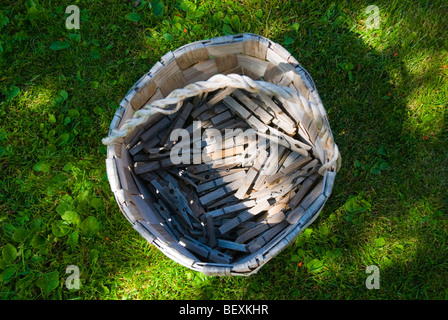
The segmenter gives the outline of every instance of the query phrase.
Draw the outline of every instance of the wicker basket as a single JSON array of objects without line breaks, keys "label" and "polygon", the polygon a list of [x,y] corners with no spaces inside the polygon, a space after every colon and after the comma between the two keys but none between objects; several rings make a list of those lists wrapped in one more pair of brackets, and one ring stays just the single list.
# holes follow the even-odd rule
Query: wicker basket
[{"label": "wicker basket", "polygon": [[[138,232],[171,259],[193,270],[200,271],[207,275],[252,275],[290,243],[310,224],[315,220],[332,191],[334,180],[341,161],[337,146],[334,142],[327,115],[311,77],[289,52],[281,46],[254,33],[215,38],[191,43],[165,55],[132,87],[123,100],[111,123],[109,134],[102,142],[108,146],[106,164],[109,182],[121,211]],[[177,129],[179,133],[189,133],[188,138],[171,135]],[[176,154],[184,156],[182,161],[173,159]]]}]

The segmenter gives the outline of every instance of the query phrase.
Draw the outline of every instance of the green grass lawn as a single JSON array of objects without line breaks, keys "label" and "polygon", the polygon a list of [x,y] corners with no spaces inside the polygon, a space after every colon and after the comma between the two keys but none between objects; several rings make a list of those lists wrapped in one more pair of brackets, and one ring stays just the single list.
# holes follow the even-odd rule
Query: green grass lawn
[{"label": "green grass lawn", "polygon": [[[447,133],[448,91],[448,4],[444,1],[278,1],[171,1],[165,0],[141,1],[136,8],[133,1],[2,0],[0,7],[0,210],[0,298],[5,299],[448,299],[448,171]],[[105,170],[106,147],[101,144],[120,101],[135,82],[167,52],[187,43],[226,34],[244,32],[257,33],[285,46],[312,75],[329,115],[330,123],[343,160],[332,195],[317,220],[290,246],[251,277],[206,277],[176,264],[146,242],[130,225],[119,210],[109,186]],[[80,30],[67,30],[65,8],[73,3],[81,9]],[[378,265],[380,272],[380,290],[368,290],[365,285],[367,265]],[[81,288],[69,290],[65,284],[68,265],[77,265],[81,273]],[[369,4],[378,6],[380,20],[379,29],[367,28]]]}]

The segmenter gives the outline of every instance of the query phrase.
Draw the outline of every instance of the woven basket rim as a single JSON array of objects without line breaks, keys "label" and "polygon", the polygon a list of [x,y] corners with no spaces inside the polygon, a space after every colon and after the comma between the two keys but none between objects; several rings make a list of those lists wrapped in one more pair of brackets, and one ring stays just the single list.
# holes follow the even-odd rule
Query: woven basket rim
[{"label": "woven basket rim", "polygon": [[[126,177],[119,173],[122,160],[119,156],[126,145],[125,139],[121,138],[116,142],[109,144],[107,150],[106,166],[109,182],[119,208],[137,232],[149,242],[153,244],[170,259],[190,269],[202,272],[207,275],[240,275],[247,276],[255,273],[287,246],[307,227],[317,218],[331,193],[337,171],[340,166],[340,156],[338,160],[338,164],[325,170],[323,176],[322,199],[312,210],[308,210],[296,223],[288,226],[278,234],[259,250],[241,259],[229,264],[206,262],[200,262],[184,255],[174,246],[158,238],[148,223],[135,217],[139,215],[138,209],[130,200],[128,188],[130,181],[126,181]],[[255,41],[263,43],[268,49],[282,53],[284,58],[294,69],[301,78],[310,95],[310,99],[314,100],[319,110],[322,122],[327,126],[328,136],[333,145],[328,146],[331,148],[335,146],[326,111],[322,104],[313,79],[307,70],[297,62],[293,56],[280,45],[262,36],[250,33],[220,37],[193,42],[180,47],[174,51],[168,53],[134,84],[123,99],[111,122],[109,134],[123,125],[126,113],[132,108],[131,102],[135,95],[146,85],[151,82],[155,75],[169,64],[172,58],[181,53],[189,52],[193,48],[205,48],[249,41]]]}]

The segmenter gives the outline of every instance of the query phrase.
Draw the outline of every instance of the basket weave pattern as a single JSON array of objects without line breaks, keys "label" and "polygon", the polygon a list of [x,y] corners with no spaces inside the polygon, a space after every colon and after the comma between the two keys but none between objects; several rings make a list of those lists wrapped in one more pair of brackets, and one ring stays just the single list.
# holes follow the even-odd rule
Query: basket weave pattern
[{"label": "basket weave pattern", "polygon": [[[191,269],[210,275],[252,275],[289,244],[310,224],[316,219],[331,193],[336,173],[340,167],[341,159],[330,128],[327,115],[311,77],[289,52],[281,46],[263,37],[251,34],[222,37],[191,43],[165,55],[131,89],[124,98],[111,123],[108,137],[102,141],[108,145],[106,165],[109,182],[121,211],[138,232],[171,259]],[[200,120],[208,127],[220,130],[235,128],[255,130],[258,137],[268,138],[267,147],[241,163],[240,153],[247,155],[247,143],[223,150],[238,161],[221,165],[173,165],[166,155],[175,143],[168,138],[172,129],[191,127],[192,120]],[[179,211],[176,224],[172,225],[173,210]],[[183,208],[188,214],[175,209]]]}]

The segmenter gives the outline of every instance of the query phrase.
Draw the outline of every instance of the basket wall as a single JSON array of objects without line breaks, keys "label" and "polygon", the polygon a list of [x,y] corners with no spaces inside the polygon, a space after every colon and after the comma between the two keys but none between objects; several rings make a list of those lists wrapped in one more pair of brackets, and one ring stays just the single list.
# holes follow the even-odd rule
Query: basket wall
[{"label": "basket wall", "polygon": [[[173,90],[194,82],[205,80],[218,73],[227,74],[234,73],[246,75],[255,80],[261,79],[275,84],[292,87],[318,106],[323,123],[330,128],[326,112],[321,102],[313,80],[309,74],[288,51],[278,44],[258,35],[249,34],[227,36],[191,43],[165,55],[140,79],[133,86],[123,99],[111,122],[110,129],[117,129],[138,110],[147,103],[164,98]],[[106,169],[111,188],[121,211],[139,233],[168,257],[184,266],[208,275],[250,275],[256,272],[289,244],[311,223],[316,219],[332,191],[336,170],[331,169],[324,172],[321,195],[311,205],[297,223],[288,226],[259,250],[243,259],[230,264],[222,264],[201,262],[182,246],[175,242],[167,241],[167,232],[153,217],[154,208],[148,200],[152,197],[146,194],[145,188],[129,168],[131,161],[126,146],[133,143],[146,128],[144,124],[134,130],[125,138],[121,138],[107,147]],[[299,135],[313,146],[313,155],[325,164],[331,157],[331,146],[323,147],[317,130],[312,119],[303,112],[300,114]]]}]

